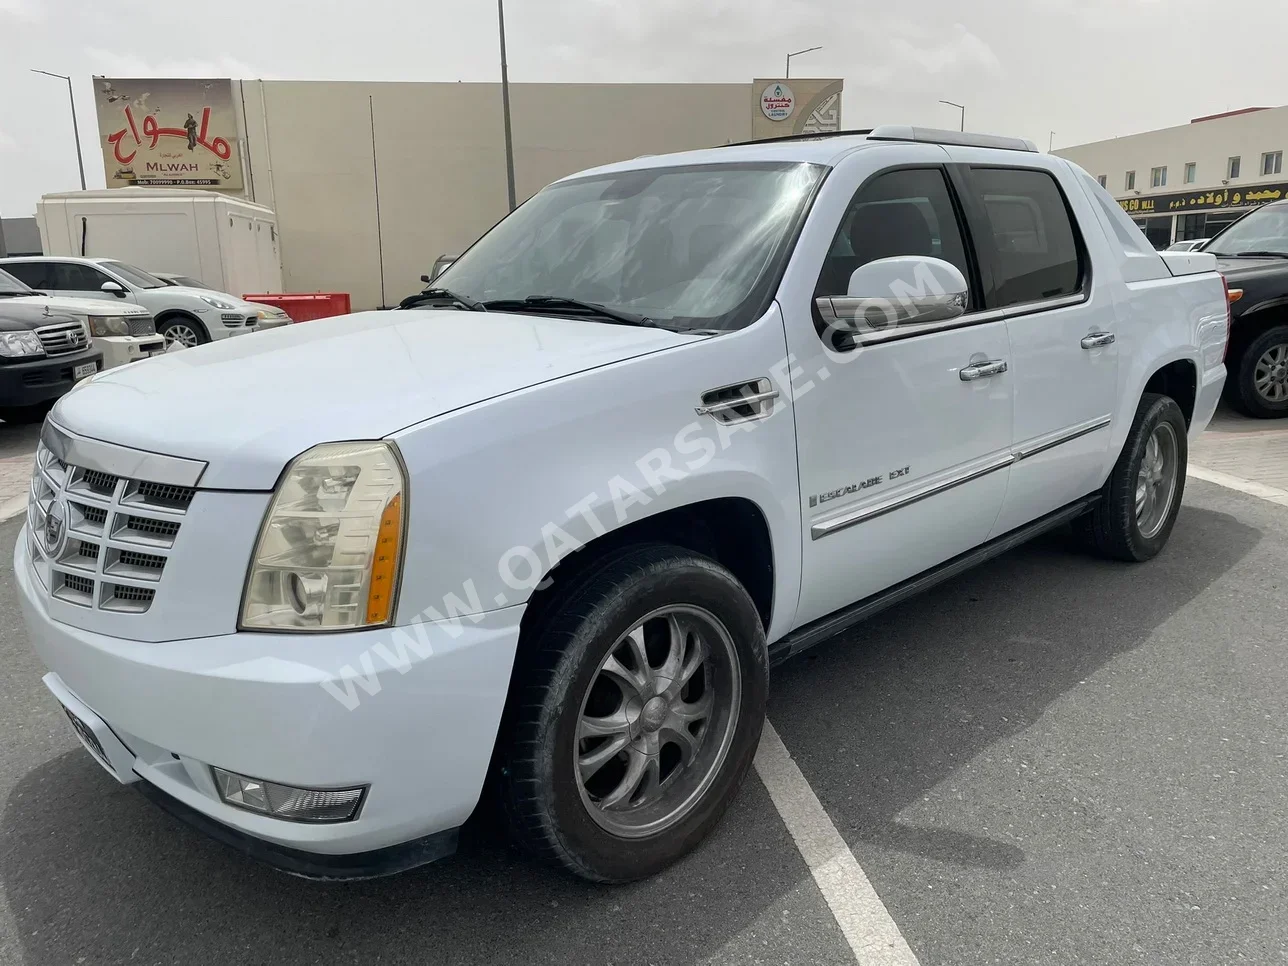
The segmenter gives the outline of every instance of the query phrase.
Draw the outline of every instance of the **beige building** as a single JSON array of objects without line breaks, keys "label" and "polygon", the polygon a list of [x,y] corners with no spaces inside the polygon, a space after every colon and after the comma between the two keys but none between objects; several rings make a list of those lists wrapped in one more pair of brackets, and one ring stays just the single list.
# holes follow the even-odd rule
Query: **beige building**
[{"label": "beige building", "polygon": [[1062,149],[1054,152],[1073,161],[1098,178],[1142,228],[1157,248],[1177,241],[1210,237],[1252,207],[1288,196],[1288,172],[1284,168],[1284,153],[1288,146],[1288,106],[1273,108],[1254,108],[1196,119],[1185,125]]},{"label": "beige building", "polygon": [[[508,211],[500,84],[232,81],[231,90],[237,129],[226,153],[241,167],[240,188],[228,191],[274,209],[278,221],[285,290],[297,292],[348,291],[355,309],[392,305],[422,287],[419,279],[441,254],[458,254]],[[840,127],[841,81],[769,78],[741,84],[511,84],[511,100],[516,196],[519,203],[553,180],[585,168],[638,156]],[[131,150],[150,143],[147,133],[116,117],[118,101],[99,133]],[[188,162],[181,129],[158,128],[181,165]],[[147,84],[95,78],[99,90],[131,93]],[[110,177],[121,166],[111,144],[104,149]],[[194,81],[205,92],[228,87],[229,81]],[[185,107],[183,112],[200,120],[201,108]]]}]

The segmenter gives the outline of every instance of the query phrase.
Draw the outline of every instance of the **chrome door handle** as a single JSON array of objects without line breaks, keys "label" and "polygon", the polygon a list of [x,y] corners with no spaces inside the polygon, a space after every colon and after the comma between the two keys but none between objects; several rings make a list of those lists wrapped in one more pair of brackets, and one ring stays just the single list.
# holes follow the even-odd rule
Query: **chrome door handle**
[{"label": "chrome door handle", "polygon": [[986,362],[968,366],[959,370],[959,376],[962,381],[971,381],[1007,372],[1008,364],[1003,360],[991,360]]},{"label": "chrome door handle", "polygon": [[1081,341],[1081,346],[1085,349],[1092,349],[1109,345],[1115,343],[1115,336],[1113,333],[1101,332],[1096,332],[1084,337]]}]

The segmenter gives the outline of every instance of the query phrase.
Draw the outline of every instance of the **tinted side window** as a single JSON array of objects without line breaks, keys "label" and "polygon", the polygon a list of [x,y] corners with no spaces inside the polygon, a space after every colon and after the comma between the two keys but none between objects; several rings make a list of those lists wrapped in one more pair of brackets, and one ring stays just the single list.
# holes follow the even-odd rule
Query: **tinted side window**
[{"label": "tinted side window", "polygon": [[74,263],[58,263],[55,275],[55,285],[59,290],[74,291],[92,291],[99,290],[104,283],[111,280],[107,275],[90,266]]},{"label": "tinted side window", "polygon": [[816,292],[820,296],[843,296],[847,294],[850,276],[856,268],[878,259],[902,255],[922,255],[940,258],[956,266],[968,280],[971,276],[960,226],[942,169],[931,168],[899,170],[879,175],[860,188],[843,217],[823,266]]},{"label": "tinted side window", "polygon": [[30,287],[41,290],[53,287],[46,282],[52,275],[49,263],[6,263],[2,266],[5,271],[14,276]]},{"label": "tinted side window", "polygon": [[1063,195],[1054,178],[1046,171],[990,168],[972,170],[973,183],[988,219],[994,249],[993,260],[996,306],[1001,307],[1070,295],[1079,291],[1083,275],[1083,268],[1078,241]]}]

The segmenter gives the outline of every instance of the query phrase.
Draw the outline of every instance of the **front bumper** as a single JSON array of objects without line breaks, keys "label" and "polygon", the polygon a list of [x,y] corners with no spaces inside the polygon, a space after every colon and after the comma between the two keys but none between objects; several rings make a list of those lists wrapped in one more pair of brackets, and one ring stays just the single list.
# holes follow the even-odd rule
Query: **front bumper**
[{"label": "front bumper", "polygon": [[76,367],[94,363],[97,372],[103,368],[103,353],[95,347],[77,353],[52,357],[43,357],[29,362],[11,361],[0,365],[0,405],[16,407],[32,406],[58,399],[69,391],[76,383],[74,372]]},{"label": "front bumper", "polygon": [[[14,567],[31,644],[57,680],[49,686],[63,704],[78,702],[90,720],[100,720],[121,747],[110,754],[118,780],[142,783],[173,812],[261,858],[305,875],[337,876],[382,874],[441,856],[477,803],[493,750],[517,644],[521,606],[467,618],[383,630],[304,635],[239,633],[150,644],[92,633],[50,619],[44,589],[33,575],[24,528],[15,548]],[[245,775],[305,787],[371,786],[357,818],[329,825],[292,822],[238,809],[219,800],[210,767],[216,765]]]},{"label": "front bumper", "polygon": [[165,339],[159,335],[151,336],[122,336],[94,337],[94,346],[103,352],[103,369],[110,369],[165,352]]}]

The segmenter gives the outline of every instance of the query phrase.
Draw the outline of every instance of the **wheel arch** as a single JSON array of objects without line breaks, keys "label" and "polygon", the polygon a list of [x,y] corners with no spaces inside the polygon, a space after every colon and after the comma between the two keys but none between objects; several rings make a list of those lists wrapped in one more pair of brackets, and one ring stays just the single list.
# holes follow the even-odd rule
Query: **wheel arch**
[{"label": "wheel arch", "polygon": [[1288,325],[1288,297],[1265,300],[1249,308],[1234,322],[1230,336],[1230,343],[1227,356],[1228,364],[1232,367],[1236,367],[1242,355],[1249,345],[1270,328],[1280,325]]},{"label": "wheel arch", "polygon": [[758,504],[744,496],[716,497],[673,507],[622,525],[594,538],[547,570],[529,598],[521,623],[521,645],[535,636],[546,615],[607,555],[632,545],[669,544],[710,557],[730,571],[750,594],[766,632],[771,624],[775,602],[775,566],[772,535],[768,519]]},{"label": "wheel arch", "polygon": [[208,340],[213,339],[213,335],[208,325],[190,311],[182,309],[169,309],[156,314],[155,323],[159,332],[161,327],[169,321],[181,319],[192,324],[205,333]]},{"label": "wheel arch", "polygon": [[1169,396],[1177,402],[1185,417],[1187,429],[1192,423],[1196,403],[1199,381],[1199,367],[1189,358],[1173,360],[1157,367],[1148,378],[1140,394],[1141,398],[1148,393],[1157,393]]}]

